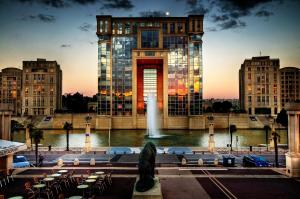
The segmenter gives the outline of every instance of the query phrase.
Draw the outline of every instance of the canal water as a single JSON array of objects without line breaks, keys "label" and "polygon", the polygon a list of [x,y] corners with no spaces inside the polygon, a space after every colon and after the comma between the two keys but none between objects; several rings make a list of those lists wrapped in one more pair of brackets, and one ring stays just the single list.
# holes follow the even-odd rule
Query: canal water
[{"label": "canal water", "polygon": [[[148,141],[152,141],[157,146],[162,146],[166,147],[171,146],[181,146],[204,147],[208,147],[208,130],[160,130],[160,135],[165,135],[158,139],[147,138],[146,134],[146,130],[111,130],[111,146],[124,146],[139,147],[144,145]],[[240,147],[257,146],[260,144],[265,144],[265,130],[239,130],[233,134],[233,147]],[[44,146],[53,145],[51,146],[66,147],[66,134],[64,130],[44,130],[44,139],[40,142]],[[91,130],[91,137],[92,147],[103,147],[108,146],[108,130]],[[69,140],[70,147],[84,147],[85,135],[84,130],[71,130]],[[215,143],[216,147],[226,147],[226,145],[230,143],[230,137],[227,129],[215,129]],[[13,136],[14,141],[25,142],[25,130],[21,130],[14,133]],[[287,130],[278,130],[276,131],[280,136],[280,144],[287,144]],[[269,131],[269,138],[271,133]]]}]

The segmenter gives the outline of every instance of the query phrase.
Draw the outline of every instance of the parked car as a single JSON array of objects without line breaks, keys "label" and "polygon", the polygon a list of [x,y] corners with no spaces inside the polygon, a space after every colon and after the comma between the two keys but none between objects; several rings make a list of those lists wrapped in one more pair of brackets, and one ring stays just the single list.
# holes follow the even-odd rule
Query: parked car
[{"label": "parked car", "polygon": [[243,158],[243,166],[248,167],[269,167],[270,165],[270,163],[263,157],[255,155],[245,155]]},{"label": "parked car", "polygon": [[30,163],[28,161],[25,156],[14,156],[13,161],[13,167],[16,168],[30,167]]}]

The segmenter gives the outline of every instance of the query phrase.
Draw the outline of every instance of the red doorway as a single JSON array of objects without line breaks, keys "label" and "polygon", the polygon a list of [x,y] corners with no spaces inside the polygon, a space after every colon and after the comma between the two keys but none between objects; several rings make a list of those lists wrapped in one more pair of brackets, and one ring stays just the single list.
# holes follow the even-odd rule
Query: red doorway
[{"label": "red doorway", "polygon": [[137,59],[137,109],[137,113],[139,114],[143,114],[145,113],[145,109],[144,96],[143,97],[144,91],[144,69],[156,69],[157,71],[157,99],[157,104],[160,112],[162,112],[163,108],[163,59]]}]

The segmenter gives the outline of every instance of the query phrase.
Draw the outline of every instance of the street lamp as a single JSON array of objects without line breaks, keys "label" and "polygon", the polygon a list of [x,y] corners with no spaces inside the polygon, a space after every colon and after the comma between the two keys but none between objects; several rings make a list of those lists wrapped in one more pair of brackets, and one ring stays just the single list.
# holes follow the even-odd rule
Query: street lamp
[{"label": "street lamp", "polygon": [[111,150],[110,147],[111,149],[110,145],[111,133],[111,119],[113,118],[109,117],[109,139],[108,137],[109,144],[108,142],[109,146],[109,150],[107,151],[109,151],[108,162],[110,162],[110,154]]}]

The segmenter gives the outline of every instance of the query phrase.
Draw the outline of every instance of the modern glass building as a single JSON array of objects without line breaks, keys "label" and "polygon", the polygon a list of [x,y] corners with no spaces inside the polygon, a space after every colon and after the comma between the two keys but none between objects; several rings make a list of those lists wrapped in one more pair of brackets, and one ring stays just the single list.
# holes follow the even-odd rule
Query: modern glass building
[{"label": "modern glass building", "polygon": [[203,69],[202,60],[203,15],[191,15],[187,17],[114,17],[105,15],[97,16],[98,56],[98,115],[102,116],[130,118],[128,121],[132,121],[132,126],[138,126],[139,120],[145,117],[146,112],[147,96],[151,93],[155,95],[162,121],[162,127],[168,128],[167,122],[171,118],[179,118],[186,119],[190,116],[202,115],[202,96],[203,84],[202,69]]}]

